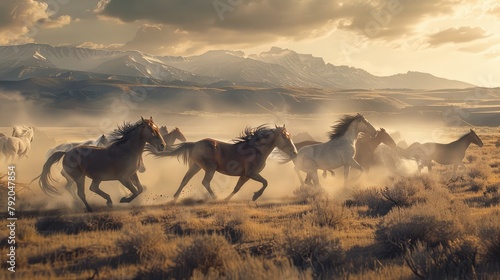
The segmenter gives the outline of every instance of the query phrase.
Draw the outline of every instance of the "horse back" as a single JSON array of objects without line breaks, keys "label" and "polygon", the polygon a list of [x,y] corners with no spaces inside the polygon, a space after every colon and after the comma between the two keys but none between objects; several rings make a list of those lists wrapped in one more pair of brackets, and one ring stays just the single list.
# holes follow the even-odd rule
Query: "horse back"
[{"label": "horse back", "polygon": [[200,166],[205,169],[215,168],[219,172],[227,175],[238,176],[248,174],[256,169],[263,168],[263,163],[261,155],[255,147],[251,147],[248,143],[242,142],[233,144],[207,138],[197,142],[192,152],[191,159],[195,161]]}]

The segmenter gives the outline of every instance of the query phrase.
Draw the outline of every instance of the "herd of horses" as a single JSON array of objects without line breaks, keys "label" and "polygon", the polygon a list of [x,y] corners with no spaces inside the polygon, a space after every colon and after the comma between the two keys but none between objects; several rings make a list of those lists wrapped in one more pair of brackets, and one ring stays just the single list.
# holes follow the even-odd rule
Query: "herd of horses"
[{"label": "herd of horses", "polygon": [[[294,143],[285,126],[246,128],[240,137],[229,143],[208,138],[195,142],[188,142],[178,128],[168,132],[166,127],[158,127],[152,119],[141,119],[134,123],[126,123],[113,131],[109,138],[104,135],[95,140],[62,144],[48,151],[46,161],[42,168],[41,174],[32,181],[39,180],[39,186],[47,195],[60,194],[59,190],[54,186],[55,181],[51,175],[51,166],[62,160],[62,176],[67,180],[65,188],[75,199],[79,198],[85,205],[88,212],[93,211],[85,198],[85,177],[92,179],[90,190],[105,199],[109,207],[113,205],[111,196],[99,188],[101,182],[117,180],[130,191],[132,195],[121,198],[120,203],[129,203],[144,190],[137,173],[146,171],[142,157],[144,151],[157,158],[166,157],[177,157],[189,166],[175,194],[173,202],[177,200],[186,184],[202,169],[205,173],[201,182],[213,199],[217,198],[211,187],[210,183],[216,172],[231,176],[239,177],[234,189],[224,200],[230,200],[250,178],[263,185],[253,196],[254,201],[260,197],[268,185],[268,181],[259,174],[265,167],[267,158],[274,152],[281,163],[292,161],[301,185],[311,185],[319,187],[318,170],[324,170],[323,177],[329,172],[333,175],[336,168],[344,167],[344,187],[347,187],[350,169],[354,168],[362,172],[368,171],[375,163],[375,150],[382,142],[401,158],[415,160],[418,164],[419,170],[426,166],[431,171],[432,162],[454,166],[453,173],[455,175],[459,166],[465,168],[462,162],[471,142],[482,148],[483,142],[472,129],[457,140],[446,144],[429,142],[425,143],[416,142],[405,148],[398,147],[390,135],[382,127],[377,131],[362,114],[344,116],[333,125],[327,142],[306,141]],[[17,157],[26,157],[35,133],[32,127],[15,127],[12,137],[0,135],[0,154],[4,154],[7,160]],[[306,173],[305,181],[300,173]],[[181,144],[173,144],[178,139]]]}]

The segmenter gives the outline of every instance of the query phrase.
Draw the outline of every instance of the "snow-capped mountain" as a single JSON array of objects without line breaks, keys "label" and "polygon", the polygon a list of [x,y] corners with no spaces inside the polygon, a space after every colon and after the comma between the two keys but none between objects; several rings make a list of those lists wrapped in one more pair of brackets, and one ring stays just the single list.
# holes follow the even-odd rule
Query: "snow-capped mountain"
[{"label": "snow-capped mountain", "polygon": [[195,84],[209,86],[217,86],[238,85],[264,87],[279,87],[334,88],[340,89],[395,88],[430,89],[449,88],[465,88],[475,86],[464,82],[443,79],[426,73],[411,72],[383,77],[373,75],[362,69],[345,66],[335,66],[309,54],[300,54],[291,50],[274,47],[268,52],[247,56],[240,51],[213,50],[200,55],[187,57],[155,56],[136,51],[100,50],[72,47],[56,47],[40,44],[28,44],[17,46],[0,46],[0,80],[20,80],[38,77],[54,77],[70,80],[83,80],[93,78],[123,80],[147,83],[151,81]]}]

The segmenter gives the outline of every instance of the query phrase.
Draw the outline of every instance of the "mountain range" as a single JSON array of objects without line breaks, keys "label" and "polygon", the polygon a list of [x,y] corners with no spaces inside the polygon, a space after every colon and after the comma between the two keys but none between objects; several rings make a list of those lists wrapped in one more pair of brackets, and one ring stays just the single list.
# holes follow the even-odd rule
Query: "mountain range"
[{"label": "mountain range", "polygon": [[200,55],[184,57],[178,56],[156,56],[137,51],[102,50],[64,46],[58,47],[42,44],[28,44],[15,46],[0,46],[0,81],[18,81],[33,78],[53,78],[74,81],[93,79],[106,80],[117,80],[145,84],[161,84],[210,87],[249,86],[262,88],[285,87],[343,89],[379,89],[400,88],[429,90],[446,88],[453,89],[474,87],[474,85],[459,81],[440,78],[427,73],[410,72],[388,76],[376,76],[362,69],[346,66],[337,66],[329,63],[325,63],[323,59],[309,54],[300,54],[291,50],[272,47],[269,51],[251,55],[246,55],[240,51],[214,50]]}]

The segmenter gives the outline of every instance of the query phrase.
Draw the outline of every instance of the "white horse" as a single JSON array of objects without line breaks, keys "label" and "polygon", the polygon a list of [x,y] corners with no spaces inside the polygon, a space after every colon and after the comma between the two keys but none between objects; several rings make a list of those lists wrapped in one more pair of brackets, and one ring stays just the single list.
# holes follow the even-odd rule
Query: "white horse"
[{"label": "white horse", "polygon": [[13,127],[13,136],[11,137],[6,136],[0,138],[0,152],[4,154],[5,158],[5,162],[9,162],[17,157],[17,160],[27,156],[28,153],[31,148],[31,143],[34,138],[34,131],[32,127]]},{"label": "white horse", "polygon": [[354,142],[360,132],[365,133],[372,137],[376,136],[377,132],[375,128],[368,122],[364,116],[358,114],[353,116],[347,114],[333,126],[329,142],[307,146],[299,150],[298,154],[293,160],[296,172],[302,185],[304,184],[300,171],[307,173],[315,186],[320,186],[317,171],[318,169],[325,170],[331,170],[344,166],[344,187],[347,187],[350,166],[364,172],[363,167],[354,159],[355,151]]},{"label": "white horse", "polygon": [[103,133],[100,137],[95,140],[88,140],[80,142],[75,142],[63,143],[53,148],[48,150],[46,154],[46,158],[50,157],[53,153],[62,151],[63,152],[67,152],[75,147],[83,145],[90,146],[106,147],[109,143],[109,141]]}]

